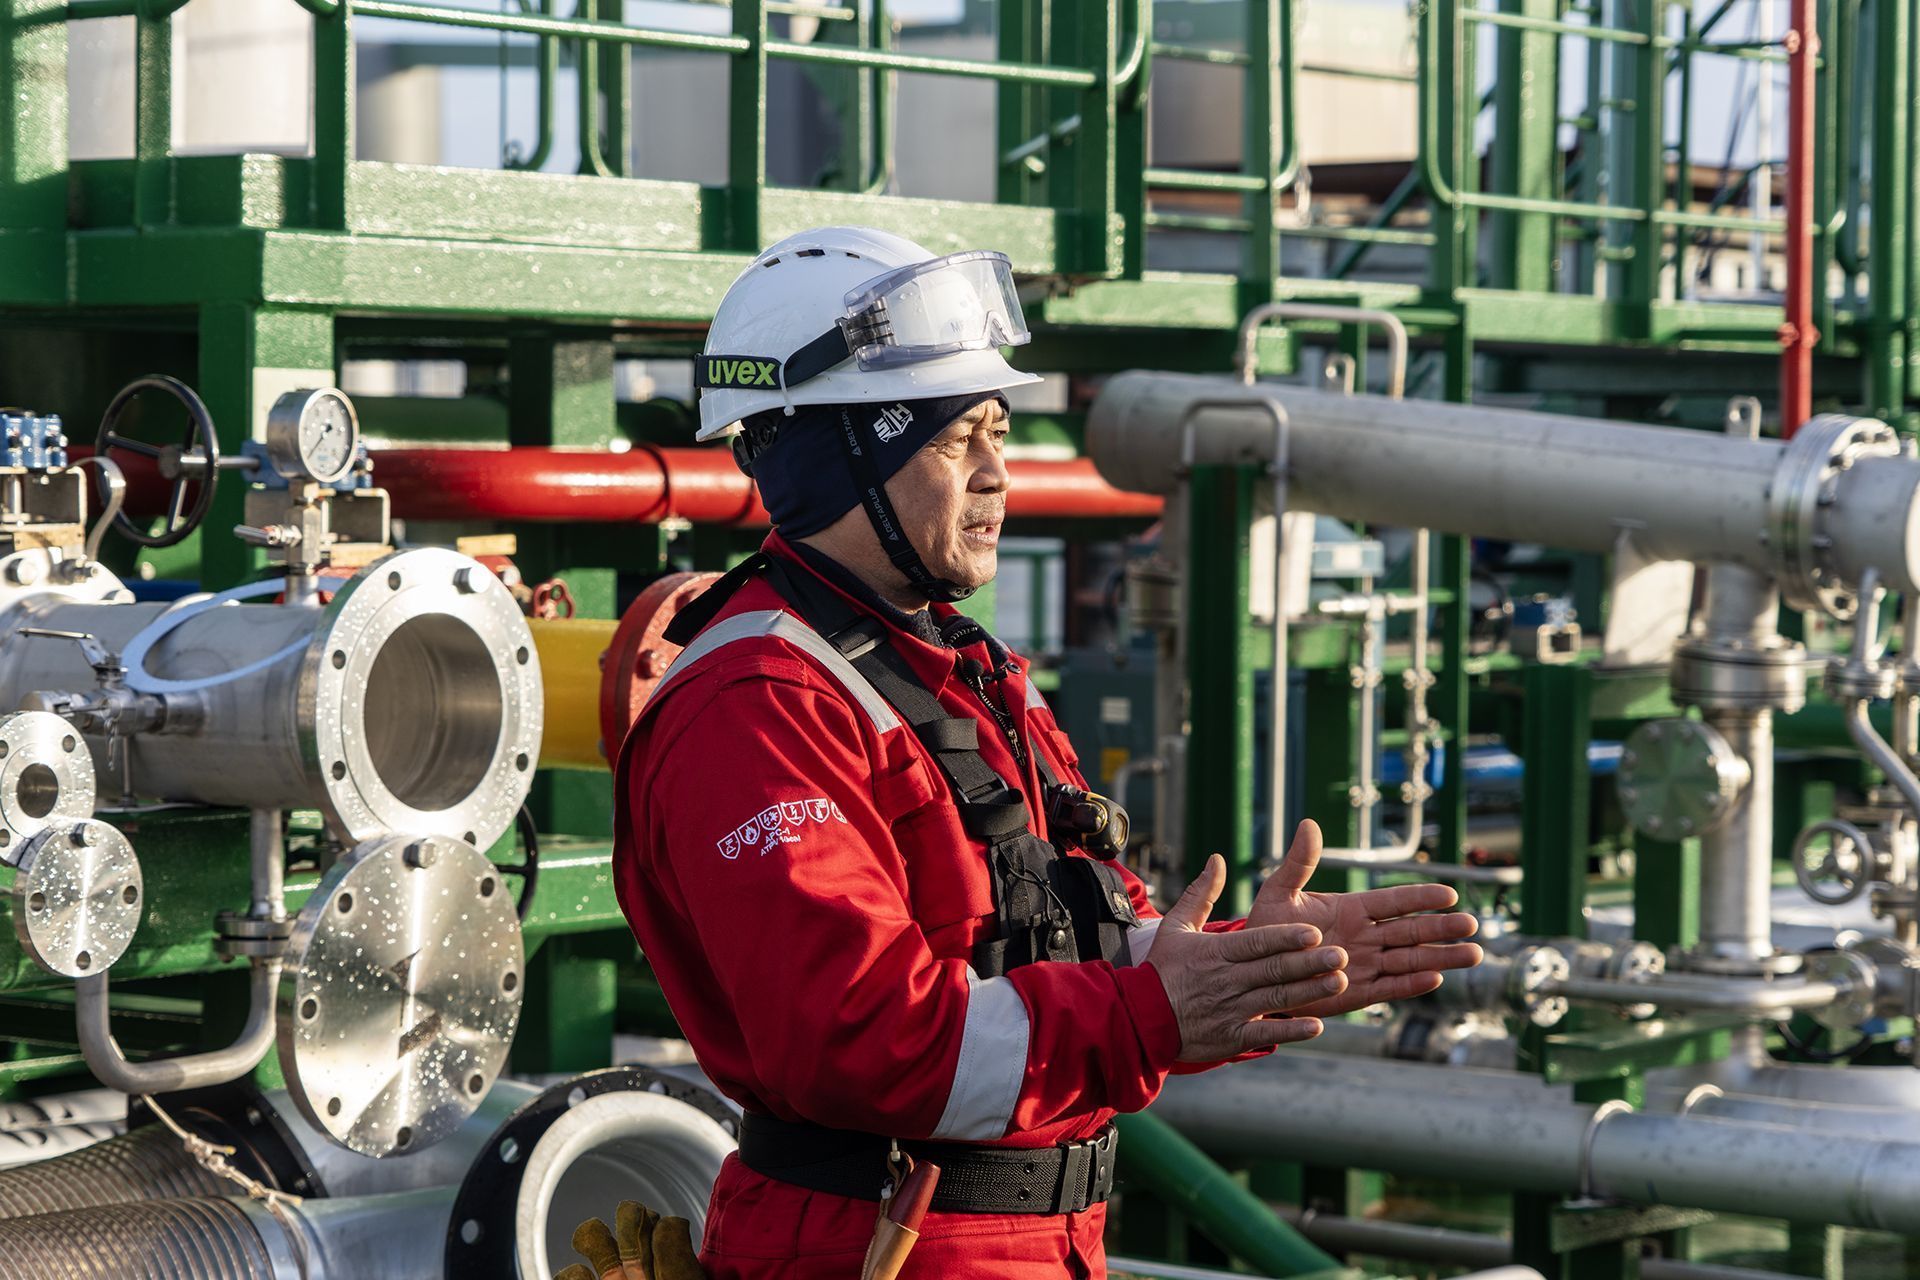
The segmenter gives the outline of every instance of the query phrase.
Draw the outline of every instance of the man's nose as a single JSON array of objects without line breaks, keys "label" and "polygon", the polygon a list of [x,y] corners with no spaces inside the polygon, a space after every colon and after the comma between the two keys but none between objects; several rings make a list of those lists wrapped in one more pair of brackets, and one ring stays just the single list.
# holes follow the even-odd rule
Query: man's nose
[{"label": "man's nose", "polygon": [[1011,479],[1003,453],[990,445],[975,449],[976,465],[968,490],[977,493],[1003,493],[1009,489]]}]

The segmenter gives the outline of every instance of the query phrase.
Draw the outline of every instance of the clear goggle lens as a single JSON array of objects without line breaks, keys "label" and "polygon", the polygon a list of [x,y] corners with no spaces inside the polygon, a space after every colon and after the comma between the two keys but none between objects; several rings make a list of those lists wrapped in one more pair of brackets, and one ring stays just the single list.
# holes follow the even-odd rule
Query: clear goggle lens
[{"label": "clear goggle lens", "polygon": [[850,292],[845,298],[854,356],[862,369],[883,368],[966,351],[1024,344],[1030,340],[1007,256],[996,252],[970,251],[895,270]]}]

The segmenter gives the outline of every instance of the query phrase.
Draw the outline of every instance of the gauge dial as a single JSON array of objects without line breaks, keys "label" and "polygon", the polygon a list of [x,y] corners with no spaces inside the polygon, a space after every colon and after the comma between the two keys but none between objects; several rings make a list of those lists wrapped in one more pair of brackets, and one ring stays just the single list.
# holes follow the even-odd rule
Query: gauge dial
[{"label": "gauge dial", "polygon": [[290,392],[280,398],[269,413],[267,449],[274,468],[290,479],[303,478],[329,484],[345,476],[353,464],[359,445],[359,430],[355,411],[343,392],[331,388]]}]

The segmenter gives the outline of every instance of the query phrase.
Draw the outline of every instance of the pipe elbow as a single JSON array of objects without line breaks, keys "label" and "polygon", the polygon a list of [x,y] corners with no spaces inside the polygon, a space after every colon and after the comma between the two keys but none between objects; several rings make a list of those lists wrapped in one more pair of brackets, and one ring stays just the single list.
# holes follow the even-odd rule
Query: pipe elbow
[{"label": "pipe elbow", "polygon": [[109,976],[103,972],[76,981],[76,1024],[82,1053],[89,1069],[103,1085],[130,1095],[162,1093],[226,1083],[250,1072],[273,1046],[277,1029],[276,994],[283,963],[277,959],[255,960],[252,970],[248,1019],[238,1038],[225,1048],[203,1053],[136,1063],[127,1060],[110,1033]]}]

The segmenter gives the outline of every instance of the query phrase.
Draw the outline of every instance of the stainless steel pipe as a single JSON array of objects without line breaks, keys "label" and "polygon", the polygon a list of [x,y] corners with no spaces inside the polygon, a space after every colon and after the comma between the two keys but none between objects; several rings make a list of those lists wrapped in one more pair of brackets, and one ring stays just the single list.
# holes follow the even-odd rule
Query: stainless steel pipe
[{"label": "stainless steel pipe", "polygon": [[1836,1135],[1812,1143],[1801,1130],[1692,1115],[1598,1114],[1592,1105],[1559,1103],[1518,1081],[1503,1095],[1433,1092],[1431,1068],[1409,1067],[1394,1087],[1358,1086],[1322,1070],[1299,1070],[1306,1059],[1280,1055],[1220,1076],[1171,1078],[1154,1110],[1211,1153],[1254,1158],[1308,1153],[1316,1162],[1569,1194],[1582,1194],[1911,1233],[1920,1232],[1920,1145]]},{"label": "stainless steel pipe", "polygon": [[[1162,494],[1177,484],[1186,463],[1265,462],[1271,458],[1272,405],[1287,414],[1291,506],[1351,520],[1546,543],[1569,549],[1609,552],[1625,534],[1653,558],[1736,563],[1773,577],[1803,548],[1777,546],[1774,489],[1812,485],[1797,467],[1805,458],[1785,443],[1479,406],[1325,394],[1270,383],[1247,387],[1232,378],[1129,371],[1108,381],[1088,418],[1088,448],[1104,478],[1121,488]],[[1815,513],[1820,528],[1794,526],[1830,572],[1851,583],[1876,564],[1896,591],[1920,588],[1920,459],[1869,455],[1831,476],[1834,498]],[[1191,459],[1182,455],[1189,423],[1195,443]],[[1243,408],[1198,407],[1237,400]]]},{"label": "stainless steel pipe", "polygon": [[275,998],[282,969],[280,959],[254,959],[251,965],[248,1018],[236,1040],[220,1049],[178,1057],[153,1059],[137,1063],[127,1060],[110,1033],[109,975],[107,971],[76,979],[76,1027],[81,1049],[89,1070],[101,1084],[131,1095],[171,1092],[229,1082],[251,1071],[274,1045],[277,1020]]},{"label": "stainless steel pipe", "polygon": [[326,604],[139,604],[72,599],[52,592],[26,596],[0,614],[0,707],[34,701],[55,710],[67,700],[36,695],[71,694],[99,700],[94,669],[74,636],[89,636],[115,655],[147,653],[139,671],[130,655],[122,698],[139,692],[143,730],[112,744],[93,724],[86,729],[104,797],[119,796],[125,775],[138,797],[257,809],[318,808],[343,840],[357,841],[399,832],[449,835],[485,849],[507,829],[531,784],[543,722],[542,684],[532,636],[508,588],[472,559],[437,547],[397,552],[364,569]]},{"label": "stainless steel pipe", "polygon": [[1772,955],[1772,859],[1774,776],[1772,711],[1762,710],[1708,710],[1704,718],[1750,766],[1750,781],[1725,826],[1701,836],[1700,882],[1701,886],[1699,950],[1722,962],[1757,963]]},{"label": "stainless steel pipe", "polygon": [[1548,982],[1541,990],[1576,1002],[1619,1005],[1649,1004],[1671,1011],[1708,1011],[1780,1020],[1798,1011],[1826,1008],[1846,994],[1847,989],[1832,981],[1784,978],[1777,981],[1739,976],[1704,981],[1678,973],[1643,981],[1571,978]]},{"label": "stainless steel pipe", "polygon": [[[1362,1219],[1297,1210],[1281,1214],[1313,1242],[1339,1253],[1361,1253],[1455,1266],[1490,1268],[1509,1263],[1512,1257],[1512,1244],[1499,1237],[1475,1232],[1382,1220]],[[1641,1280],[1790,1280],[1785,1273],[1649,1257],[1637,1260]]]}]

